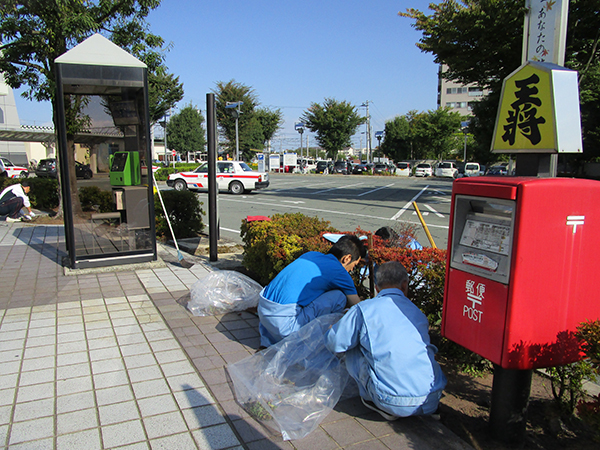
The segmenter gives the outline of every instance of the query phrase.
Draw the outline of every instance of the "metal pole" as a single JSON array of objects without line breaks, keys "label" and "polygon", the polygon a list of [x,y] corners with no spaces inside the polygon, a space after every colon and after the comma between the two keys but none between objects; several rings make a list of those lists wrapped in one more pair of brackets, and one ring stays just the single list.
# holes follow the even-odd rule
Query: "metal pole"
[{"label": "metal pole", "polygon": [[[236,117],[235,129],[236,131],[236,149],[235,160],[238,161],[239,161],[239,146],[238,127],[238,117]],[[238,113],[239,115],[239,110]]]},{"label": "metal pole", "polygon": [[218,242],[219,236],[218,205],[217,200],[218,189],[216,179],[217,140],[216,123],[215,93],[209,93],[206,98],[207,102],[207,112],[208,168],[209,190],[208,194],[209,232],[209,261],[218,261]]},{"label": "metal pole", "polygon": [[526,417],[531,387],[532,376],[533,370],[504,369],[494,364],[494,370],[490,416],[490,430],[493,437],[497,440],[512,444],[516,444],[524,442],[526,430]]}]

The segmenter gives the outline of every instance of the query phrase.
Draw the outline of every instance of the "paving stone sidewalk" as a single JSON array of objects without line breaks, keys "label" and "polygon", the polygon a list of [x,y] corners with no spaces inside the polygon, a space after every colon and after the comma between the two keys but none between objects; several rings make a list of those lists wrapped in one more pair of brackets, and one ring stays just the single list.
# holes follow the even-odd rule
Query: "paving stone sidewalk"
[{"label": "paving stone sidewalk", "polygon": [[317,430],[302,440],[286,441],[251,418],[236,404],[225,370],[226,365],[255,353],[259,345],[257,316],[246,312],[195,318],[183,307],[193,283],[214,269],[206,259],[184,256],[195,263],[189,270],[179,267],[174,249],[159,245],[159,255],[164,263],[141,267],[86,271],[65,271],[61,263],[66,254],[62,226],[0,222],[0,449],[64,449],[68,450],[119,449],[359,449],[459,449],[470,448],[442,425],[430,418],[415,418],[386,422],[355,399],[340,402]]}]

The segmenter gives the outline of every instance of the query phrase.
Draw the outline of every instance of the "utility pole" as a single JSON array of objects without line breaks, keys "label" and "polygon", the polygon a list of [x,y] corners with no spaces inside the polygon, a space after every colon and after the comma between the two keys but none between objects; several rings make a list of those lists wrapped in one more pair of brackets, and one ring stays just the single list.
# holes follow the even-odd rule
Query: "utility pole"
[{"label": "utility pole", "polygon": [[372,162],[372,158],[371,151],[372,147],[371,142],[371,131],[370,122],[369,105],[370,101],[368,100],[362,104],[361,107],[366,107],[366,129],[367,137],[366,135],[367,157],[367,163],[368,163]]}]

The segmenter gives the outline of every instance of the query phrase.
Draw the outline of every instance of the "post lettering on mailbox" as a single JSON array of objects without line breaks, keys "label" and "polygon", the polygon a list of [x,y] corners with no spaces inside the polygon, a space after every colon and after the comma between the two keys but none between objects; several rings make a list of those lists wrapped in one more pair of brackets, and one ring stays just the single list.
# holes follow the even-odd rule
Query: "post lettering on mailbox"
[{"label": "post lettering on mailbox", "polygon": [[476,322],[481,323],[483,311],[477,308],[477,306],[482,306],[485,292],[485,284],[479,283],[475,284],[475,281],[467,279],[465,288],[467,296],[467,301],[463,308],[463,315]]}]

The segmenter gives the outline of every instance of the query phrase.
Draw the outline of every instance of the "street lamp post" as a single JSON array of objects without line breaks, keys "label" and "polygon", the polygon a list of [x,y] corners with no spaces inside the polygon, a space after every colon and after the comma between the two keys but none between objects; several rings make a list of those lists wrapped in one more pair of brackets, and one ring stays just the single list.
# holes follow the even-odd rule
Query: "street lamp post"
[{"label": "street lamp post", "polygon": [[468,128],[470,121],[461,122],[461,124],[462,130],[464,134],[464,152],[463,161],[466,165],[467,159],[467,144]]},{"label": "street lamp post", "polygon": [[372,162],[371,147],[371,131],[370,122],[369,105],[370,101],[368,99],[366,102],[361,105],[361,107],[366,107],[366,132],[367,136],[366,137],[367,157],[367,161],[368,163]]},{"label": "street lamp post", "polygon": [[375,131],[375,136],[378,141],[378,150],[380,157],[385,155],[381,152],[381,140],[383,136],[384,132],[382,131],[377,131],[376,133]]},{"label": "street lamp post", "polygon": [[232,114],[235,119],[236,142],[236,146],[235,161],[239,160],[239,138],[238,123],[241,112],[240,106],[244,103],[241,101],[237,102],[226,102],[225,108],[232,109]]},{"label": "street lamp post", "polygon": [[160,121],[159,123],[164,129],[164,162],[167,163],[168,161],[168,157],[167,136],[167,131],[168,119],[170,115],[170,110],[165,113],[164,120]]}]

